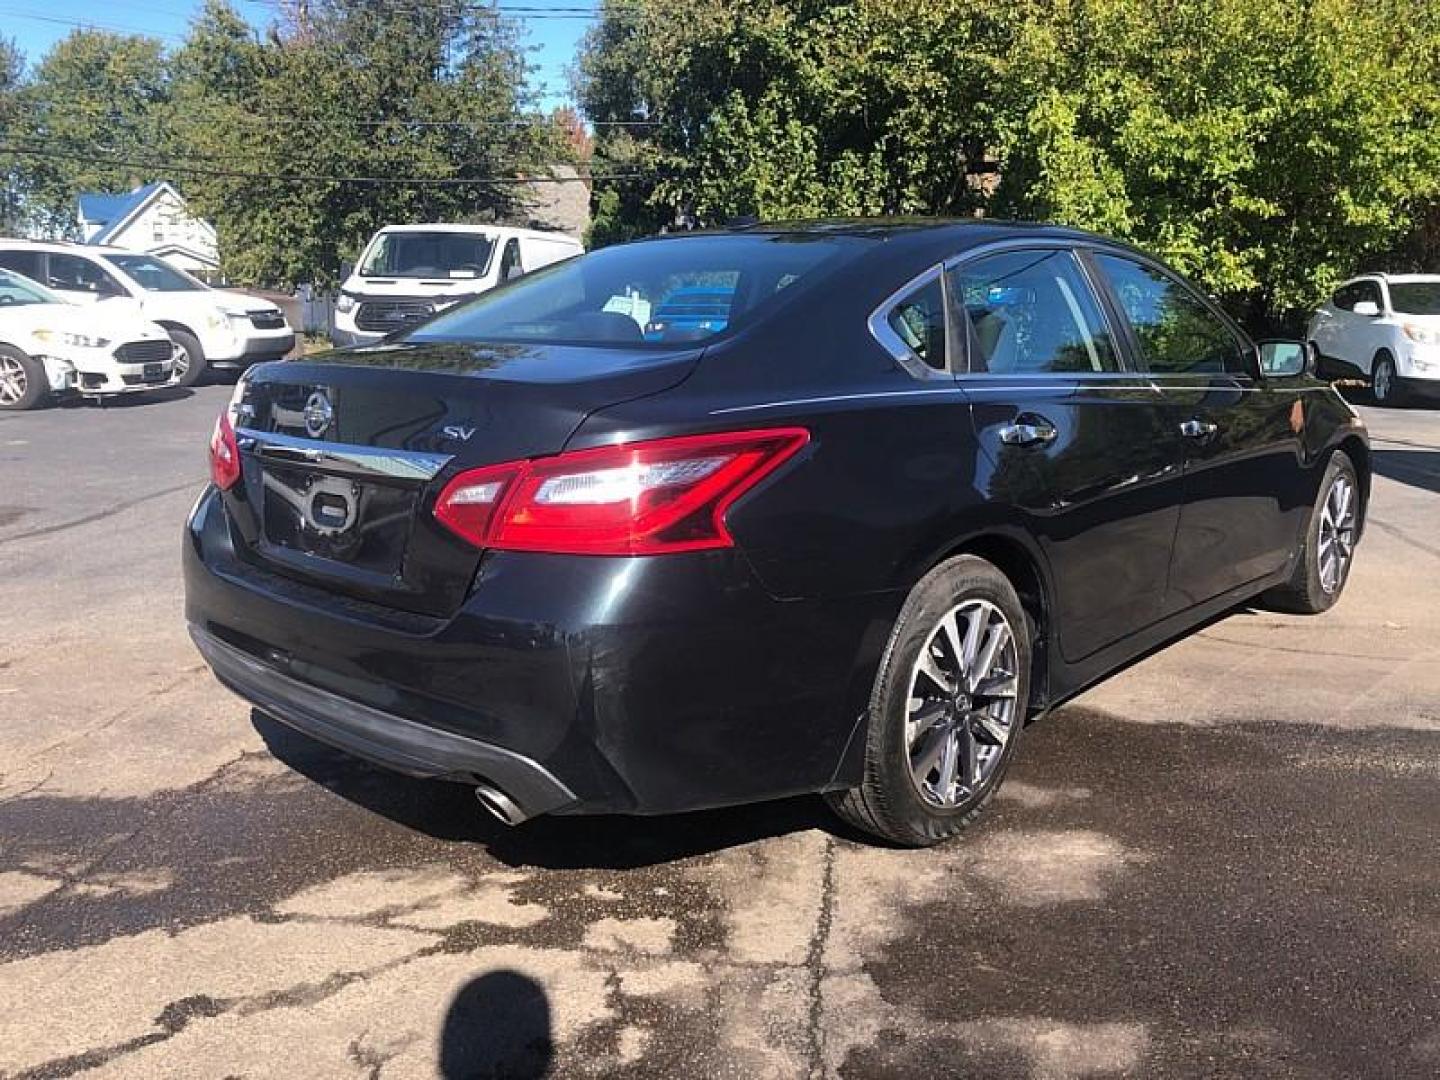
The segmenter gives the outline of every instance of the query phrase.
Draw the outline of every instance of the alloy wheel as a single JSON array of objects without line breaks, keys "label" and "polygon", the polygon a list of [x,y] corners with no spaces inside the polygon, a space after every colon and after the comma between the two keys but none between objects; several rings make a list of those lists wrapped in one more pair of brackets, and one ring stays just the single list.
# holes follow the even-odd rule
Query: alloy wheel
[{"label": "alloy wheel", "polygon": [[1017,715],[1017,651],[1014,633],[1005,615],[996,605],[984,600],[968,600],[948,611],[933,628],[913,666],[909,683],[905,737],[912,781],[925,802],[946,809],[960,805],[979,791],[996,771],[1013,731]]},{"label": "alloy wheel", "polygon": [[173,377],[177,379],[184,376],[189,369],[191,364],[190,352],[182,343],[175,352],[173,358]]},{"label": "alloy wheel", "polygon": [[1318,536],[1318,561],[1320,584],[1325,593],[1334,595],[1344,582],[1353,553],[1356,520],[1355,493],[1354,486],[1349,477],[1342,474],[1335,477],[1323,503]]},{"label": "alloy wheel", "polygon": [[1390,398],[1392,389],[1392,368],[1387,362],[1380,362],[1375,371],[1373,381],[1373,393],[1377,401],[1385,401]]},{"label": "alloy wheel", "polygon": [[0,356],[0,403],[13,404],[21,400],[28,390],[28,373],[18,359],[10,356]]}]

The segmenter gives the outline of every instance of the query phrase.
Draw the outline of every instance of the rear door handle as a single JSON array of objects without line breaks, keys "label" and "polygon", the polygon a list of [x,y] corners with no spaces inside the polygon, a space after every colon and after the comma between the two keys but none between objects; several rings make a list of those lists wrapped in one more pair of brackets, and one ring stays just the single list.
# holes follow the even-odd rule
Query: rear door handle
[{"label": "rear door handle", "polygon": [[1216,424],[1192,418],[1181,423],[1179,427],[1180,432],[1184,437],[1199,440],[1211,437],[1217,432],[1218,428]]},{"label": "rear door handle", "polygon": [[1000,440],[1003,444],[1023,447],[1050,443],[1057,437],[1058,431],[1052,423],[1043,417],[1026,415],[1019,418],[1014,422],[1001,427],[998,433]]}]

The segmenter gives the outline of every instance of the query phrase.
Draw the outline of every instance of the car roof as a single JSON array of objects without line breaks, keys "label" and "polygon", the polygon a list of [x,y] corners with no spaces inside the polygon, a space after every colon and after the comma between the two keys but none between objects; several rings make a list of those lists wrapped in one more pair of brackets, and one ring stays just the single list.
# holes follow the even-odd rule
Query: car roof
[{"label": "car roof", "polygon": [[19,238],[0,238],[0,248],[15,248],[55,253],[105,256],[114,254],[125,255],[145,254],[129,249],[107,245],[93,245],[76,242],[62,241],[41,241]]},{"label": "car roof", "polygon": [[376,231],[388,233],[421,232],[451,232],[460,234],[495,235],[507,238],[511,237],[532,238],[576,244],[580,244],[576,238],[563,233],[510,226],[471,223],[434,222],[430,223],[411,223],[387,225]]}]

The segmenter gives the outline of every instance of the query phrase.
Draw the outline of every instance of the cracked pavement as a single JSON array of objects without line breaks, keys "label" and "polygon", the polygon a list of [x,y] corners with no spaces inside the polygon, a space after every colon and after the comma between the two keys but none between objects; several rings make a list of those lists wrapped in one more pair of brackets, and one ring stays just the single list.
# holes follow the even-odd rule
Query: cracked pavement
[{"label": "cracked pavement", "polygon": [[253,712],[212,681],[184,635],[178,565],[180,525],[204,475],[206,435],[228,387],[112,406],[0,415],[0,1065],[0,1077],[231,1077],[692,1076],[778,1077],[1433,1076],[1440,1072],[1440,583],[1440,412],[1366,410],[1378,462],[1371,521],[1345,600],[1329,615],[1308,620],[1243,609],[1121,674],[1026,731],[1015,768],[991,813],[960,841],[926,853],[885,850],[850,835],[813,799],[661,819],[543,819],[511,831],[483,816],[466,789],[390,776],[305,739]]}]

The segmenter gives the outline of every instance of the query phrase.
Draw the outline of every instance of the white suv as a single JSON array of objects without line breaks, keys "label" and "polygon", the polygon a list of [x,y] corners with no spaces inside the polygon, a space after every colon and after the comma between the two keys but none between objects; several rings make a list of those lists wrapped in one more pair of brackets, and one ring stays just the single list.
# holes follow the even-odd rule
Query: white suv
[{"label": "white suv", "polygon": [[1408,396],[1440,397],[1440,275],[1402,275],[1370,274],[1345,282],[1312,317],[1307,334],[1319,355],[1321,373],[1332,376],[1358,375],[1369,380],[1375,399],[1382,404],[1394,404]]},{"label": "white suv", "polygon": [[179,384],[194,385],[209,367],[233,368],[282,357],[294,347],[295,336],[278,306],[241,293],[214,289],[156,257],[120,248],[4,239],[0,241],[0,266],[40,282],[66,299],[84,303],[128,296],[139,302],[144,317],[164,327],[183,354],[177,362]]}]

